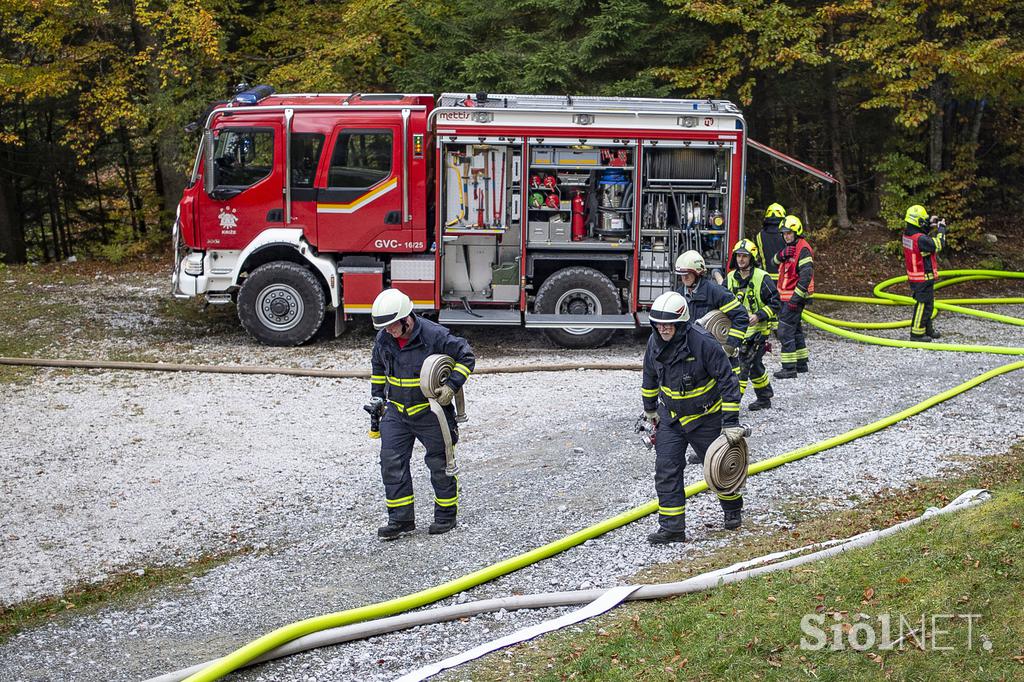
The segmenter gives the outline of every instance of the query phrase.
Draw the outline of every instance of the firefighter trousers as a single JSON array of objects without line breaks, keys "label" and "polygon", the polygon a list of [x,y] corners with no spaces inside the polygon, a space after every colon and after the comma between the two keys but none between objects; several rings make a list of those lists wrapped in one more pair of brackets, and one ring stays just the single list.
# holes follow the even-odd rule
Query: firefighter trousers
[{"label": "firefighter trousers", "polygon": [[934,304],[934,280],[927,280],[922,282],[909,282],[912,296],[915,301],[911,329],[911,336],[922,336],[932,329],[932,316]]},{"label": "firefighter trousers", "polygon": [[[702,419],[700,425],[687,433],[676,423],[669,424],[668,413],[662,407],[659,411],[664,426],[659,426],[656,435],[655,486],[658,497],[659,525],[668,532],[677,533],[685,530],[685,490],[684,469],[686,462],[686,450],[689,445],[702,461],[710,444],[721,434],[721,414],[716,414]],[[724,511],[741,509],[743,505],[742,495],[718,496]]]},{"label": "firefighter trousers", "polygon": [[739,378],[741,395],[745,392],[748,382],[753,385],[757,399],[770,399],[775,395],[770,383],[769,373],[763,362],[765,351],[765,343],[762,339],[748,361],[741,362]]},{"label": "firefighter trousers", "polygon": [[[389,521],[402,523],[411,521],[415,519],[413,486],[410,470],[410,464],[414,441],[418,440],[426,448],[425,463],[429,470],[434,493],[434,521],[444,521],[456,518],[458,503],[458,478],[445,475],[446,457],[444,440],[438,421],[430,410],[424,410],[411,417],[400,414],[394,406],[389,404],[381,423],[380,469],[384,486]],[[454,409],[449,406],[444,411],[452,435],[453,443],[458,441],[458,430],[454,417]]]},{"label": "firefighter trousers", "polygon": [[806,303],[802,297],[797,300],[797,307],[794,311],[789,309],[788,302],[783,304],[780,319],[778,334],[781,345],[781,363],[784,368],[798,368],[805,369],[808,364],[809,354],[805,344],[805,339],[802,324],[802,313]]}]

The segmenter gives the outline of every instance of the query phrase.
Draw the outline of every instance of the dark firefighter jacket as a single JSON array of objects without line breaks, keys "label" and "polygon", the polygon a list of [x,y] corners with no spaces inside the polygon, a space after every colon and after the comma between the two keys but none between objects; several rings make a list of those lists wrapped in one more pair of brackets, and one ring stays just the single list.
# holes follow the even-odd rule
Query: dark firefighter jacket
[{"label": "dark firefighter jacket", "polygon": [[726,314],[730,319],[731,327],[728,333],[731,344],[738,347],[746,335],[749,318],[746,310],[738,298],[723,286],[703,275],[696,282],[692,292],[685,285],[681,285],[675,290],[687,300],[691,320],[696,321],[711,311],[716,309]]},{"label": "dark firefighter jacket", "polygon": [[761,231],[757,235],[755,240],[758,248],[758,265],[768,273],[774,281],[778,279],[778,266],[773,260],[773,255],[786,246],[784,238],[779,228],[783,220],[782,218],[765,218]]},{"label": "dark firefighter jacket", "polygon": [[643,365],[642,395],[645,412],[657,409],[659,399],[664,408],[662,414],[663,424],[677,422],[684,432],[689,432],[717,413],[721,412],[723,426],[738,425],[740,396],[738,379],[721,345],[707,332],[697,325],[683,323],[677,325],[677,331],[673,339],[666,343],[655,330],[650,336],[646,350]]},{"label": "dark firefighter jacket", "polygon": [[452,357],[456,364],[448,382],[456,391],[462,386],[475,367],[475,357],[468,341],[452,334],[446,327],[413,314],[415,326],[411,337],[403,348],[399,348],[397,341],[383,329],[377,335],[372,353],[371,393],[375,397],[386,398],[400,413],[413,416],[429,408],[429,404],[420,389],[420,373],[423,363],[428,356],[435,354],[444,354]]}]

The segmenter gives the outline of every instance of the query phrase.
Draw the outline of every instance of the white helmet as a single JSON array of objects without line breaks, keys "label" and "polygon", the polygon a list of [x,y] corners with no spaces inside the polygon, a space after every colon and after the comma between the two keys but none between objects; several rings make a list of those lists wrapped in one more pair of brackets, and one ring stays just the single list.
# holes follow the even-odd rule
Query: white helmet
[{"label": "white helmet", "polygon": [[688,272],[693,274],[699,277],[703,275],[706,269],[704,258],[700,253],[694,250],[683,252],[676,260],[675,265],[675,274],[682,275]]},{"label": "white helmet", "polygon": [[390,288],[384,290],[376,297],[371,309],[371,316],[374,328],[379,330],[410,315],[413,309],[412,301],[406,294],[396,289]]},{"label": "white helmet", "polygon": [[674,291],[670,291],[662,294],[655,299],[649,312],[649,319],[652,324],[666,324],[686,322],[690,319],[688,305],[685,298],[680,294]]}]

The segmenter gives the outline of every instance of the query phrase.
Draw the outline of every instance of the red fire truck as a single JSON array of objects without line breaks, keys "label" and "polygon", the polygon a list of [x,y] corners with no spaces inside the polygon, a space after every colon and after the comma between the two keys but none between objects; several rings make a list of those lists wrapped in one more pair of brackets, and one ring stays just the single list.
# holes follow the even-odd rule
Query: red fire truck
[{"label": "red fire truck", "polygon": [[544,329],[555,342],[566,347],[592,347],[606,342],[615,329],[647,324],[645,309],[661,293],[673,287],[673,258],[689,248],[701,251],[710,267],[722,267],[742,231],[746,147],[753,146],[830,181],[832,177],[747,139],[742,113],[729,101],[448,93],[439,97],[421,94],[278,94],[261,85],[213,108],[206,118],[190,182],[179,205],[174,231],[173,295],[184,298],[202,295],[211,303],[236,303],[240,322],[254,338],[271,345],[296,345],[308,341],[332,314],[336,334],[353,315],[367,314],[376,295],[386,286],[401,289],[413,299],[415,308],[453,325],[522,325]]}]

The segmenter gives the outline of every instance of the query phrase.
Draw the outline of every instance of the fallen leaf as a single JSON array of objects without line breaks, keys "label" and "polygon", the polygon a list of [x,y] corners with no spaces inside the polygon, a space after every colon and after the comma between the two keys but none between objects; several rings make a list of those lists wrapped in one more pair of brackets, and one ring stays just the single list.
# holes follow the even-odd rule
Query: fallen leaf
[{"label": "fallen leaf", "polygon": [[912,581],[908,578],[909,577],[903,576],[899,578],[897,582],[904,585],[908,584]]},{"label": "fallen leaf", "polygon": [[864,600],[868,600],[872,599],[875,593],[874,589],[872,587],[868,587],[863,594]]}]

